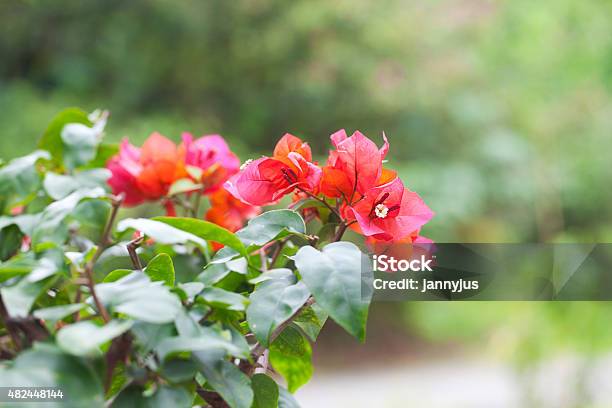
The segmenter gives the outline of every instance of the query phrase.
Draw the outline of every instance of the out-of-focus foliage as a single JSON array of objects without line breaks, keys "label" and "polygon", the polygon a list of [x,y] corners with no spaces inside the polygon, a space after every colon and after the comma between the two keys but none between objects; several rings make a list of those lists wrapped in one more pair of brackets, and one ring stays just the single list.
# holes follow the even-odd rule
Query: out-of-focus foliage
[{"label": "out-of-focus foliage", "polygon": [[494,304],[487,302],[458,302],[451,304],[440,302],[433,303],[413,303],[407,310],[410,324],[427,338],[434,341],[479,343],[501,357],[510,359],[521,366],[543,359],[552,358],[560,353],[565,354],[577,353],[586,357],[596,357],[609,352],[612,342],[612,327],[603,323],[612,311],[611,306],[606,302],[570,302],[550,303],[498,302]]},{"label": "out-of-focus foliage", "polygon": [[264,152],[286,130],[316,142],[340,127],[359,128],[373,137],[385,129],[395,149],[392,161],[401,166],[410,186],[422,192],[439,214],[428,232],[439,240],[503,241],[537,240],[602,241],[610,238],[612,231],[600,221],[612,216],[610,189],[604,188],[612,173],[608,160],[611,144],[612,27],[607,18],[611,6],[595,1],[557,0],[552,4],[524,1],[459,0],[435,2],[299,1],[209,1],[87,1],[50,2],[11,0],[0,3],[0,122],[4,125],[0,148],[4,159],[26,153],[38,132],[59,107],[72,104],[108,107],[114,116],[109,133],[115,140],[125,135],[140,142],[152,127],[177,139],[180,129],[223,133],[231,142]]}]

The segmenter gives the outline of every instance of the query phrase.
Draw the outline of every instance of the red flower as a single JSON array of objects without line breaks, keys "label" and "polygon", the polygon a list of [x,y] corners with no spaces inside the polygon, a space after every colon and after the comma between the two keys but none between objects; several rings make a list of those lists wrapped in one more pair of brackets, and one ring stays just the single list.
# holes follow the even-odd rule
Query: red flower
[{"label": "red flower", "polygon": [[228,178],[239,170],[240,162],[237,156],[231,151],[223,138],[219,135],[211,135],[200,137],[194,141],[193,136],[189,133],[183,133],[182,138],[182,142],[179,148],[179,156],[184,157],[184,164],[187,166],[192,166],[203,170],[201,178],[195,181],[204,184],[203,194],[217,190]]},{"label": "red flower", "polygon": [[418,259],[423,255],[428,259],[432,258],[433,253],[436,251],[436,246],[432,240],[428,238],[419,235],[418,229],[408,236],[398,241],[390,241],[378,240],[372,237],[366,238],[366,244],[374,254],[382,255],[382,254],[399,259],[405,259],[407,260]]},{"label": "red flower", "polygon": [[357,200],[368,190],[376,185],[382,174],[382,162],[388,151],[389,145],[386,137],[383,132],[384,146],[379,149],[374,142],[357,130],[351,137],[347,137],[345,130],[340,130],[329,137],[337,150],[330,152],[327,163],[323,170],[323,176],[321,182],[320,190],[324,195],[334,198],[342,198],[347,202],[353,202]]},{"label": "red flower", "polygon": [[172,141],[157,133],[153,133],[145,142],[140,150],[129,143],[127,139],[122,140],[119,153],[110,159],[106,166],[112,174],[108,182],[112,189],[114,194],[125,193],[124,204],[128,206],[136,205],[146,200],[156,200],[166,195],[171,184],[177,179],[185,175],[183,167],[179,163],[179,157],[176,146]]},{"label": "red flower", "polygon": [[401,240],[419,229],[433,217],[433,213],[416,193],[406,189],[399,178],[395,178],[391,182],[369,189],[359,201],[347,208],[344,212],[348,219],[354,218],[357,222],[354,228],[367,237],[371,237],[381,240]]},{"label": "red flower", "polygon": [[262,210],[258,207],[246,204],[237,199],[222,188],[210,195],[211,208],[205,214],[205,219],[223,227],[233,232],[238,230],[243,227],[246,221],[260,214]]},{"label": "red flower", "polygon": [[302,190],[312,192],[316,190],[321,179],[322,171],[316,164],[311,162],[312,158],[310,147],[298,138],[286,133],[275,146],[273,158],[263,157],[247,164],[242,171],[229,179],[224,186],[233,196],[245,203],[260,206],[272,204],[287,194],[298,188]]}]

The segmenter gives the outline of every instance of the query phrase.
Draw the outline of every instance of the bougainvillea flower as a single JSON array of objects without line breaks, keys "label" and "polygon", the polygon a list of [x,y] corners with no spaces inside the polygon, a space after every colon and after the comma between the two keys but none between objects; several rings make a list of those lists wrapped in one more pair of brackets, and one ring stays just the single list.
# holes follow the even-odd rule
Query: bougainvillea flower
[{"label": "bougainvillea flower", "polygon": [[273,158],[285,161],[291,166],[291,162],[287,159],[290,153],[294,152],[300,155],[305,161],[312,162],[312,155],[310,146],[297,137],[287,133],[278,141],[273,152]]},{"label": "bougainvillea flower", "polygon": [[293,135],[287,134],[277,143],[273,157],[264,157],[251,162],[245,165],[243,170],[229,179],[224,186],[234,197],[248,204],[260,206],[272,204],[297,188],[304,191],[313,192],[317,190],[322,174],[321,170],[316,164],[311,162],[312,158],[309,146]]},{"label": "bougainvillea flower", "polygon": [[343,198],[351,203],[357,200],[367,191],[376,185],[382,174],[382,164],[390,146],[383,132],[384,145],[379,149],[374,142],[358,131],[354,132],[349,138],[343,129],[331,135],[331,140],[336,149],[330,152],[326,166],[324,167],[320,190],[325,196]]},{"label": "bougainvillea flower", "polygon": [[393,256],[398,259],[408,259],[414,254],[420,255],[425,252],[430,253],[434,251],[435,247],[434,241],[420,235],[420,229],[401,239],[393,241],[383,240],[376,239],[372,236],[366,238],[365,242],[368,248],[375,254],[386,254],[390,256]]},{"label": "bougainvillea flower", "polygon": [[179,156],[184,158],[184,165],[196,167],[203,171],[200,179],[195,181],[204,185],[203,194],[217,190],[228,178],[239,170],[240,162],[237,156],[231,151],[223,138],[219,135],[210,135],[201,137],[195,140],[190,133],[183,133],[182,138],[182,142],[179,148]]},{"label": "bougainvillea flower", "polygon": [[371,237],[381,240],[400,240],[418,230],[433,217],[433,213],[416,193],[406,189],[399,178],[395,178],[391,182],[369,189],[360,200],[348,208],[345,212],[348,216],[352,215],[356,221],[355,228],[367,237]]},{"label": "bougainvillea flower", "polygon": [[140,150],[129,143],[126,137],[121,143],[118,154],[112,157],[107,164],[107,168],[112,172],[108,182],[114,194],[124,193],[125,197],[123,203],[125,205],[130,206],[139,204],[144,201],[145,197],[140,191],[137,184],[137,177],[143,169],[139,161],[140,155]]},{"label": "bougainvillea flower", "polygon": [[142,165],[142,171],[137,178],[137,182],[142,193],[150,199],[157,199],[167,194],[170,185],[176,180],[185,175],[182,168],[178,165],[180,161],[178,152],[175,143],[168,139],[158,133],[153,133],[145,142],[141,149],[140,162]]},{"label": "bougainvillea flower", "polygon": [[[409,261],[424,259],[430,259],[430,266],[435,266],[436,262],[435,253],[437,249],[433,241],[425,237],[419,236],[419,231],[415,231],[414,233],[398,241],[386,241],[378,240],[372,237],[366,238],[366,244],[372,253],[378,255],[384,255],[397,259],[401,259]],[[388,272],[394,272],[391,268]]]},{"label": "bougainvillea flower", "polygon": [[114,194],[125,193],[124,204],[129,206],[138,204],[148,199],[153,200],[158,199],[166,195],[171,184],[177,179],[186,175],[179,163],[179,158],[176,146],[172,141],[157,133],[152,133],[140,149],[130,144],[127,139],[122,140],[119,153],[109,160],[106,167],[112,172],[109,182]]},{"label": "bougainvillea flower", "polygon": [[233,232],[237,231],[244,226],[247,221],[261,213],[261,208],[244,203],[233,196],[223,189],[220,189],[210,195],[210,199],[211,207],[205,215],[206,220],[219,225]]}]

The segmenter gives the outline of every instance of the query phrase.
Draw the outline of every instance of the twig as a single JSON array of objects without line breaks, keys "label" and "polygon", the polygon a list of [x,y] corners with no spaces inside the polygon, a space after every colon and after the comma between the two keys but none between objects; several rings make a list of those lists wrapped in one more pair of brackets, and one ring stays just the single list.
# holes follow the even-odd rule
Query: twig
[{"label": "twig", "polygon": [[112,227],[117,215],[119,209],[125,198],[125,193],[120,193],[119,195],[111,197],[111,202],[112,206],[111,213],[107,221],[100,243],[100,247],[105,247],[111,244],[110,235]]},{"label": "twig", "polygon": [[255,374],[265,374],[267,373],[269,358],[269,351],[267,348],[257,361],[258,365],[255,369]]},{"label": "twig", "polygon": [[[82,298],[82,294],[81,287],[82,286],[78,285],[74,303],[80,303]],[[75,322],[78,322],[80,319],[80,311],[77,311],[73,313],[73,318]]]},{"label": "twig", "polygon": [[104,322],[109,323],[110,319],[108,312],[104,306],[99,299],[95,290],[95,286],[93,274],[93,268],[89,266],[89,262],[84,271],[85,275],[87,279],[87,285],[91,294],[95,304]]},{"label": "twig", "polygon": [[261,266],[262,272],[266,272],[268,269],[267,260],[267,256],[265,252],[266,251],[260,251],[260,256]]},{"label": "twig", "polygon": [[44,341],[49,337],[49,333],[47,329],[41,321],[31,316],[28,316],[24,318],[11,318],[10,321],[12,323],[23,333],[27,343],[28,348],[34,341]]},{"label": "twig", "polygon": [[172,197],[172,201],[174,201],[177,205],[181,206],[186,214],[190,214],[190,215],[194,213],[194,208],[189,201],[182,197],[178,195],[176,195]]},{"label": "twig", "polygon": [[332,242],[336,242],[340,240],[345,232],[348,226],[349,225],[345,222],[342,222],[339,226],[337,231]]},{"label": "twig", "polygon": [[259,252],[265,252],[277,242],[273,241],[270,241],[272,242],[269,242],[260,247],[261,248],[256,249],[250,253],[250,255],[254,255],[258,253]]},{"label": "twig", "polygon": [[[9,315],[1,295],[0,293],[0,321],[6,329],[17,352],[31,345],[35,341],[43,341],[49,337],[49,332],[41,321],[31,316],[28,316],[24,318],[14,318]],[[23,338],[19,335],[23,333]]]},{"label": "twig", "polygon": [[105,394],[111,388],[113,375],[115,369],[118,363],[122,362],[126,362],[129,355],[132,343],[132,336],[127,332],[113,339],[106,355],[106,371],[104,383]]},{"label": "twig", "polygon": [[283,248],[287,241],[285,240],[283,240],[279,242],[272,256],[270,263],[270,267],[274,269],[274,265],[281,253]]},{"label": "twig", "polygon": [[84,269],[84,273],[87,280],[87,284],[97,309],[104,321],[109,322],[110,320],[109,313],[99,299],[95,290],[95,283],[93,275],[93,271],[95,263],[106,247],[111,243],[110,236],[111,230],[120,207],[125,197],[124,193],[117,196],[112,196],[111,199],[112,208],[97,249],[91,260],[87,262]]},{"label": "twig", "polygon": [[143,268],[141,261],[136,252],[136,250],[142,243],[144,239],[144,235],[142,235],[137,238],[129,242],[127,246],[127,250],[131,259],[134,268],[138,270],[142,270]]},{"label": "twig", "polygon": [[229,406],[217,392],[206,390],[199,386],[197,386],[196,391],[200,397],[204,399],[211,407],[216,408],[229,408]]},{"label": "twig", "polygon": [[320,238],[319,236],[315,235],[308,235],[307,238],[310,245],[314,247],[316,246]]},{"label": "twig", "polygon": [[194,203],[192,207],[192,217],[197,218],[198,218],[199,208],[201,203],[201,199],[203,194],[203,189],[204,188],[200,189],[195,192],[196,196],[194,200]]},{"label": "twig", "polygon": [[341,215],[338,210],[330,205],[325,199],[323,199],[308,191],[299,186],[295,186],[297,187],[295,188],[304,193],[310,197],[318,201],[324,205],[331,211],[340,219],[342,219]]},{"label": "twig", "polygon": [[20,351],[22,347],[21,341],[15,327],[10,319],[9,315],[2,298],[0,293],[0,320],[6,328],[17,351]]}]

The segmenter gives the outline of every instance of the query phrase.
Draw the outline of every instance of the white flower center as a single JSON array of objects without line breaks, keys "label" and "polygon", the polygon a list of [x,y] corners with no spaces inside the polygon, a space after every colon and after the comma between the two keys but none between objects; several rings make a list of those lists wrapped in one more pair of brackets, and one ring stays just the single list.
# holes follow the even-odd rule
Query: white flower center
[{"label": "white flower center", "polygon": [[375,210],[375,212],[376,216],[382,219],[386,218],[387,214],[388,215],[389,210],[383,203],[376,205]]},{"label": "white flower center", "polygon": [[252,162],[254,161],[252,159],[248,159],[240,166],[240,170],[243,170]]}]

